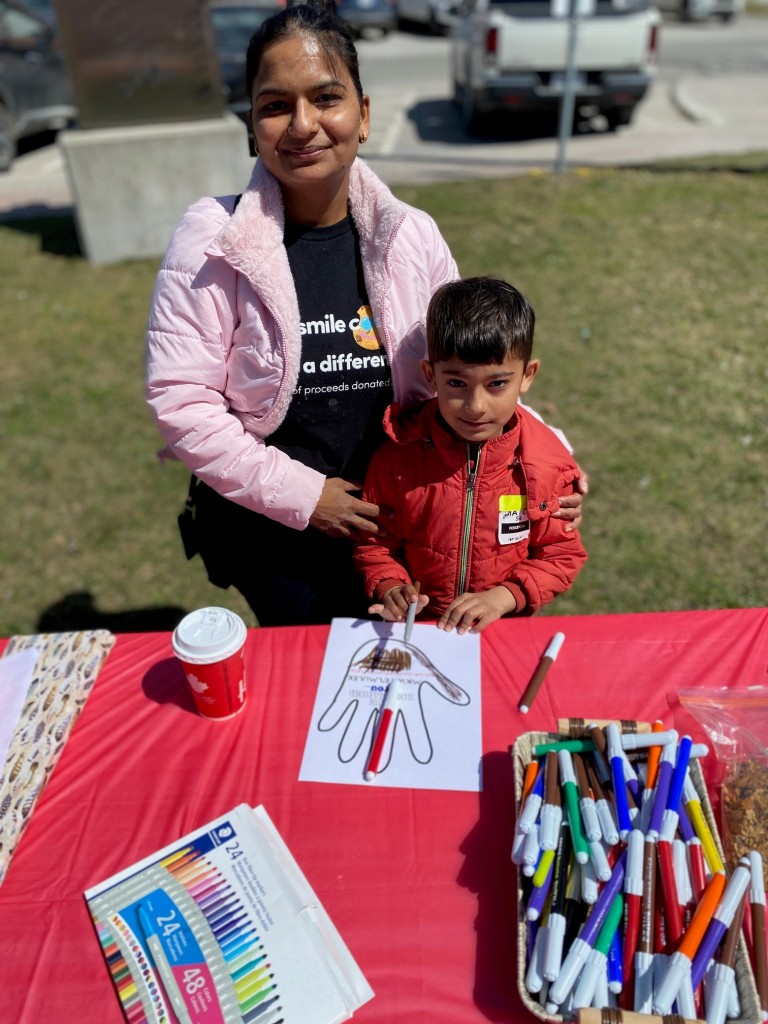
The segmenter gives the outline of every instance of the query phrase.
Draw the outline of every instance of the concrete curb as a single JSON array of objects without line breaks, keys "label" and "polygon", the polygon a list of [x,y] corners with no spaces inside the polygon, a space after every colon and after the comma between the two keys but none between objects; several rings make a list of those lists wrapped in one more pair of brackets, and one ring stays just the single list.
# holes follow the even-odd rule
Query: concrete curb
[{"label": "concrete curb", "polygon": [[669,85],[669,97],[672,104],[685,119],[695,123],[712,126],[722,125],[722,118],[710,110],[706,109],[702,104],[691,97],[691,83],[685,79],[679,79]]}]

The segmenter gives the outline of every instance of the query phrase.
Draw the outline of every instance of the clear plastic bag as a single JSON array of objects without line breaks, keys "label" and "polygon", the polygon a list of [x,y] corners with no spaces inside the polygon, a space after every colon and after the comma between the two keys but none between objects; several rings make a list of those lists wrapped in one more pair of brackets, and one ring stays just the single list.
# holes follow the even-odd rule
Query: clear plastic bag
[{"label": "clear plastic bag", "polygon": [[678,689],[678,697],[682,706],[706,731],[716,757],[723,770],[720,798],[721,837],[728,867],[733,870],[740,856],[752,850],[762,852],[764,859],[768,853],[768,687],[755,686],[741,691],[725,689],[708,690],[692,689]]}]

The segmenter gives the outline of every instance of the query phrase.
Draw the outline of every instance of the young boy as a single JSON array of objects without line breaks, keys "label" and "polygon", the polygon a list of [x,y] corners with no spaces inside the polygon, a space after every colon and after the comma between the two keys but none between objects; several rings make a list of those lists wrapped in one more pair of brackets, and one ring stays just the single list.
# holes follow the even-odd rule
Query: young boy
[{"label": "young boy", "polygon": [[446,284],[435,293],[428,308],[426,328],[429,358],[420,365],[438,397],[402,412],[395,404],[385,414],[387,439],[373,457],[365,480],[363,499],[381,506],[379,533],[359,538],[354,557],[373,602],[368,611],[391,621],[402,621],[410,603],[418,599],[418,610],[444,630],[480,632],[502,615],[531,614],[570,586],[587,557],[577,532],[553,516],[560,496],[573,492],[580,473],[570,454],[551,429],[517,403],[519,396],[529,390],[540,364],[531,357],[535,317],[526,299],[512,285],[491,278],[475,278]]}]

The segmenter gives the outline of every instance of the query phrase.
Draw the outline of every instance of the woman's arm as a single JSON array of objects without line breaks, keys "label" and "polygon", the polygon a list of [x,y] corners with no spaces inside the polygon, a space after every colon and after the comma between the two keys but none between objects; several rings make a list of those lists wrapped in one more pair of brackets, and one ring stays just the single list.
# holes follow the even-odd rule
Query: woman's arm
[{"label": "woman's arm", "polygon": [[354,563],[357,570],[361,573],[368,596],[375,601],[380,601],[386,592],[396,586],[409,585],[412,581],[403,560],[403,542],[400,533],[400,519],[397,513],[398,501],[396,490],[389,480],[381,448],[373,457],[367,473],[361,499],[374,505],[379,509],[379,530],[375,535],[371,533],[357,537],[354,547]]},{"label": "woman's arm", "polygon": [[228,356],[237,322],[236,273],[223,259],[206,257],[204,252],[228,215],[214,200],[203,200],[190,209],[175,233],[157,278],[151,306],[147,344],[147,398],[166,445],[165,453],[181,460],[190,470],[225,497],[297,529],[305,528],[321,497],[326,480],[322,474],[299,463],[246,430],[230,409],[226,396]]}]

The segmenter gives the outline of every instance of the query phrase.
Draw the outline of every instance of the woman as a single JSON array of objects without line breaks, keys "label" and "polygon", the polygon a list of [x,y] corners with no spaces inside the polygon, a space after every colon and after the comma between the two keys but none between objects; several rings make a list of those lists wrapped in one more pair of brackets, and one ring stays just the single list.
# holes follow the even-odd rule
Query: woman
[{"label": "woman", "polygon": [[[259,157],[247,189],[240,198],[202,199],[189,209],[171,240],[155,287],[148,335],[148,399],[166,443],[165,453],[178,458],[194,473],[189,501],[194,507],[196,543],[213,583],[239,589],[262,625],[311,623],[366,613],[365,594],[352,566],[350,538],[357,532],[377,532],[379,508],[356,497],[369,456],[380,441],[382,411],[393,398],[403,405],[429,396],[418,364],[425,353],[423,322],[429,299],[438,286],[458,276],[457,266],[431,217],[398,201],[356,155],[369,134],[369,100],[362,89],[354,43],[335,16],[320,8],[294,5],[266,21],[253,38],[246,56],[252,131]],[[578,518],[581,498],[576,494],[562,511],[564,518]]]}]

